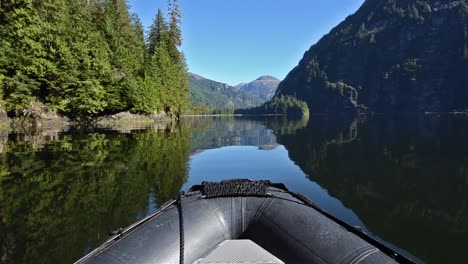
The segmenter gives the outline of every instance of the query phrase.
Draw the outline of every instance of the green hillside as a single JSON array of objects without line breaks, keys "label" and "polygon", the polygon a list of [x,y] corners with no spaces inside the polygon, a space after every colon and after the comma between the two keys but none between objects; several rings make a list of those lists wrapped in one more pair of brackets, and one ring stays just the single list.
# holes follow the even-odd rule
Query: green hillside
[{"label": "green hillside", "polygon": [[293,69],[279,86],[275,96],[290,95],[304,101],[308,104],[311,113],[358,111],[391,112],[460,111],[468,110],[468,1],[408,0],[367,0],[356,13],[347,18],[307,51],[297,67]]},{"label": "green hillside", "polygon": [[232,109],[253,107],[261,104],[260,98],[248,94],[236,88],[226,84],[207,79],[198,75],[190,73],[189,75],[190,101],[194,106],[203,106],[216,109]]}]

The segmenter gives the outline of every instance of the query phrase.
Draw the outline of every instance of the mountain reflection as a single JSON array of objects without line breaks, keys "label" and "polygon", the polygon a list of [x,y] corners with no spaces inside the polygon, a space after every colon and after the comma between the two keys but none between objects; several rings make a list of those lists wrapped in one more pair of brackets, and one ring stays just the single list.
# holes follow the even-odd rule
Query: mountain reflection
[{"label": "mountain reflection", "polygon": [[[449,116],[390,117],[376,116],[355,119],[313,116],[305,129],[300,130],[294,135],[277,135],[278,142],[286,147],[292,160],[307,174],[310,180],[316,182],[354,211],[371,231],[385,240],[409,251],[421,258],[435,262],[445,263],[448,259],[460,262],[468,257],[466,250],[468,246],[468,136],[468,124],[465,117]],[[447,248],[458,253],[447,257]]]},{"label": "mountain reflection", "polygon": [[468,122],[465,116],[372,116],[352,117],[312,116],[308,119],[287,119],[283,117],[213,118],[189,118],[178,124],[161,125],[144,128],[121,127],[116,131],[98,129],[89,131],[43,131],[32,134],[20,134],[0,132],[0,263],[71,263],[106,240],[109,231],[126,226],[156,210],[161,204],[177,195],[182,186],[198,183],[211,177],[215,180],[237,176],[267,179],[283,182],[293,190],[305,194],[325,209],[353,225],[360,225],[379,237],[430,263],[462,263],[468,258],[468,159]]},{"label": "mountain reflection", "polygon": [[262,150],[272,150],[279,146],[275,134],[272,130],[280,131],[283,133],[294,133],[294,131],[307,125],[307,119],[301,119],[290,121],[283,117],[273,117],[267,118],[263,117],[251,118],[218,117],[212,118],[205,118],[191,118],[183,120],[183,125],[191,128],[191,153],[198,153],[204,150],[213,149],[229,146],[255,146]]},{"label": "mountain reflection", "polygon": [[[255,146],[263,150],[272,150],[279,146],[277,142],[276,137],[272,130],[265,126],[266,120],[272,123],[274,127],[282,126],[288,123],[284,117],[268,118],[243,118],[225,117],[205,118],[192,118],[183,120],[183,125],[191,128],[191,153],[198,153],[204,150],[213,149],[229,146]],[[303,128],[307,123],[306,121]]]},{"label": "mountain reflection", "polygon": [[278,145],[273,131],[265,127],[261,120],[211,119],[187,119],[180,125],[161,125],[146,127],[120,127],[87,131],[70,130],[66,132],[49,130],[35,132],[31,134],[0,132],[0,263],[68,263],[72,262],[107,239],[108,232],[128,225],[154,211],[159,205],[176,196],[187,179],[190,155],[203,150],[237,145],[256,146],[264,150],[275,149]]}]

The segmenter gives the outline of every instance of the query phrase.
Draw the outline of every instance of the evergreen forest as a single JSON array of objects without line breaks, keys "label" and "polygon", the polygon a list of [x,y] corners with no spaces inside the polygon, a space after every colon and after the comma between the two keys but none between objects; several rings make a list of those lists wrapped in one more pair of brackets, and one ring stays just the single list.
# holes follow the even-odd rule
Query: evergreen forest
[{"label": "evergreen forest", "polygon": [[299,117],[309,116],[309,109],[307,103],[292,96],[286,95],[287,96],[279,95],[274,97],[269,101],[265,103],[260,106],[247,109],[236,109],[234,113],[236,114],[249,115],[266,115],[270,114],[279,115],[285,115]]},{"label": "evergreen forest", "polygon": [[307,103],[311,113],[375,112],[380,113],[462,112],[468,112],[468,26],[468,1],[410,0],[367,0],[355,13],[349,16],[309,49],[299,63],[279,85],[275,96],[293,96]]},{"label": "evergreen forest", "polygon": [[167,0],[167,10],[155,10],[155,18],[149,30],[145,31],[137,14],[132,14],[126,0],[0,0],[0,107],[5,109],[10,117],[33,117],[38,106],[55,111],[76,121],[85,121],[95,117],[124,111],[145,114],[171,113],[178,116],[188,105],[189,96],[187,67],[184,56],[178,49],[182,45],[181,22],[182,14],[177,0]]}]

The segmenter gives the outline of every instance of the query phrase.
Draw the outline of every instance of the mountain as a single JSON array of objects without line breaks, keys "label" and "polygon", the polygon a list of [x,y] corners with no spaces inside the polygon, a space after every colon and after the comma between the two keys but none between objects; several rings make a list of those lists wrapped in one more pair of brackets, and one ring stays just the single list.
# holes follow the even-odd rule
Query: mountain
[{"label": "mountain", "polygon": [[248,94],[259,98],[262,103],[269,101],[273,97],[280,82],[280,80],[272,76],[265,75],[251,82],[247,83],[243,83],[236,86],[235,87],[242,91],[246,92]]},{"label": "mountain", "polygon": [[290,95],[306,102],[311,112],[333,112],[356,111],[394,112],[451,111],[468,110],[468,9],[467,0],[460,1],[448,0],[366,0],[357,12],[347,18],[308,50],[299,63],[280,84],[275,96]]},{"label": "mountain", "polygon": [[235,109],[255,107],[258,106],[272,98],[280,81],[274,77],[266,75],[248,83],[242,83],[234,87],[227,84],[207,79],[197,74],[190,73],[189,76],[190,98],[192,104],[218,109],[222,109],[226,108]]},{"label": "mountain", "polygon": [[257,106],[261,104],[260,98],[247,94],[247,93],[227,84],[210,80],[196,74],[190,73],[189,75],[190,101],[193,105],[204,106],[216,109],[226,109],[224,108],[232,109],[245,108]]}]

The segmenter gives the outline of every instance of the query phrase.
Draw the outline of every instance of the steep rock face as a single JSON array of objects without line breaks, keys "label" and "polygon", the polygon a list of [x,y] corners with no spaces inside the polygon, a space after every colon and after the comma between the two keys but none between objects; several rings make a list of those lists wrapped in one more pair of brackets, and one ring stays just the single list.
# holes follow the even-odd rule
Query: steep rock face
[{"label": "steep rock face", "polygon": [[190,102],[195,105],[206,106],[211,108],[222,109],[230,108],[231,109],[254,107],[261,104],[260,100],[256,97],[250,95],[238,89],[227,84],[210,80],[198,75],[190,73],[189,76],[190,98]]},{"label": "steep rock face", "polygon": [[240,84],[235,87],[242,91],[243,91],[252,96],[256,97],[260,99],[261,103],[263,103],[270,100],[274,95],[278,86],[281,81],[273,76],[264,75],[257,79],[251,82],[247,83]]},{"label": "steep rock face", "polygon": [[279,86],[275,95],[292,95],[307,102],[311,112],[336,112],[364,110],[383,112],[455,111],[468,109],[468,9],[467,0],[460,1],[422,0],[367,0],[356,13],[347,18],[307,51],[297,67],[293,69]]}]

